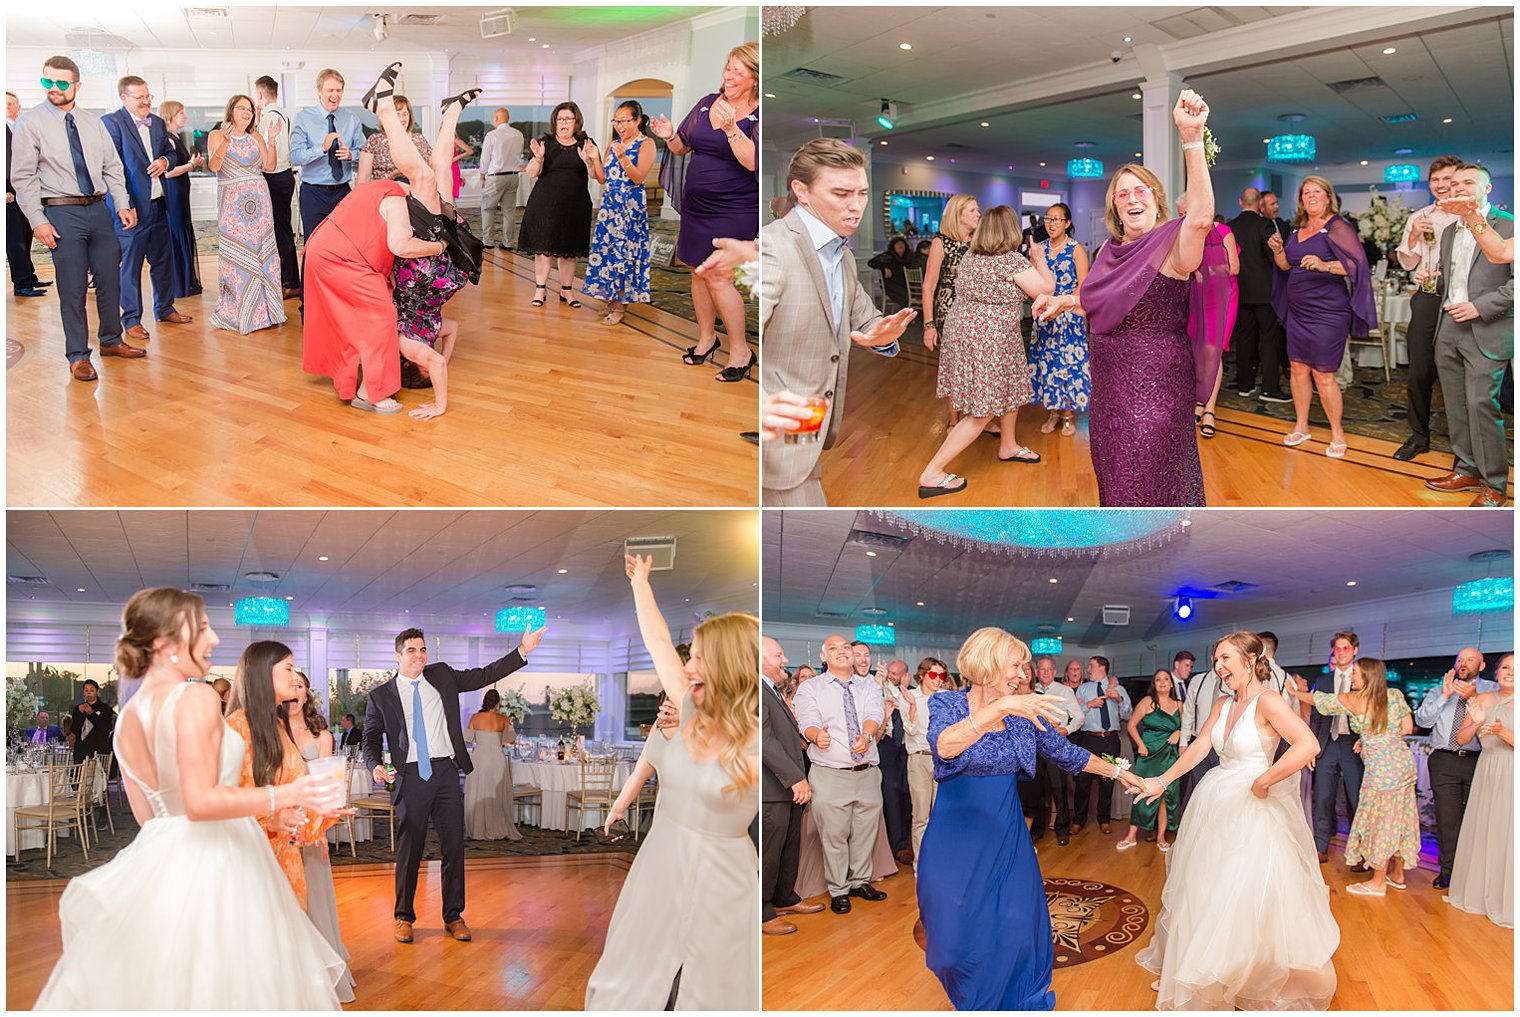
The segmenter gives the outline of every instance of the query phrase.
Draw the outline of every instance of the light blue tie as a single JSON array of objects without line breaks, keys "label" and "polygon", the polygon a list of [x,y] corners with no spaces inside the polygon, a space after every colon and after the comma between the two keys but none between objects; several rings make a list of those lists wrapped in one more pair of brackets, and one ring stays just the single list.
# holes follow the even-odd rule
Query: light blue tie
[{"label": "light blue tie", "polygon": [[413,706],[412,739],[417,753],[419,774],[424,781],[430,780],[432,770],[428,745],[426,725],[420,692],[421,678],[413,682]]},{"label": "light blue tie", "polygon": [[834,264],[828,269],[827,282],[829,289],[830,303],[836,329],[841,328],[844,311],[844,288],[843,267],[844,259],[848,254],[845,250],[847,243],[846,238],[836,236],[824,246],[824,250],[828,253]]}]

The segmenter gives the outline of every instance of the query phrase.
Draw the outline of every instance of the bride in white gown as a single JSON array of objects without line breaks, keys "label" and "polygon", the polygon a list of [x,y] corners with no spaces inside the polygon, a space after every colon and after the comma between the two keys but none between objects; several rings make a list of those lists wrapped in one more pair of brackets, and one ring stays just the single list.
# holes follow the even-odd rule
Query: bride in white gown
[{"label": "bride in white gown", "polygon": [[[1264,685],[1270,675],[1263,645],[1254,633],[1235,631],[1215,646],[1215,671],[1234,697],[1219,697],[1203,727],[1211,737],[1196,739],[1164,774],[1147,779],[1142,798],[1153,800],[1214,749],[1221,763],[1202,778],[1193,793],[1167,861],[1168,875],[1153,939],[1135,960],[1157,975],[1158,1010],[1326,1010],[1337,985],[1332,960],[1341,936],[1330,911],[1327,887],[1318,867],[1315,845],[1299,799],[1297,774],[1318,752],[1317,741],[1295,708]],[[1272,758],[1281,738],[1292,745],[1275,763]]]},{"label": "bride in white gown", "polygon": [[208,673],[210,652],[219,643],[198,596],[163,587],[140,591],[126,605],[117,653],[118,674],[145,676],[140,690],[121,711],[115,731],[115,749],[140,833],[112,861],[70,881],[60,901],[63,952],[34,1008],[52,1010],[294,1010],[339,1009],[334,986],[345,967],[301,909],[253,817],[275,811],[295,819],[303,807],[328,812],[337,805],[331,780],[307,776],[277,787],[238,788],[244,748],[241,738],[221,720],[221,702],[212,687],[195,680]]}]

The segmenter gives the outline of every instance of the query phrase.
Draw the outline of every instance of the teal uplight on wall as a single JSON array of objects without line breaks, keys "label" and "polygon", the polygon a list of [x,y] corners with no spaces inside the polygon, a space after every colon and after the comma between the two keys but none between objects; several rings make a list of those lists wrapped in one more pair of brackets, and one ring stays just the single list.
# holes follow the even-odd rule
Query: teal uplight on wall
[{"label": "teal uplight on wall", "polygon": [[1036,654],[1061,654],[1063,650],[1063,641],[1061,637],[1042,637],[1032,640],[1031,647],[1032,652]]},{"label": "teal uplight on wall", "polygon": [[1104,173],[1104,167],[1102,161],[1089,158],[1075,158],[1068,161],[1068,176],[1072,178],[1101,178]]},{"label": "teal uplight on wall", "polygon": [[1393,164],[1384,168],[1384,182],[1389,183],[1416,182],[1420,181],[1420,169],[1418,165],[1412,164]]},{"label": "teal uplight on wall", "polygon": [[546,623],[546,613],[543,607],[535,607],[515,606],[499,610],[496,615],[495,629],[499,632],[520,632],[542,628]]},{"label": "teal uplight on wall", "polygon": [[888,646],[895,645],[895,632],[893,627],[879,624],[858,625],[855,630],[855,636],[856,640],[872,645],[879,645]]},{"label": "teal uplight on wall", "polygon": [[1269,141],[1267,155],[1268,161],[1281,162],[1312,162],[1316,157],[1316,142],[1313,135],[1295,134],[1273,136]]},{"label": "teal uplight on wall", "polygon": [[1474,613],[1514,609],[1514,577],[1498,577],[1472,581],[1455,587],[1453,595],[1453,613]]},{"label": "teal uplight on wall", "polygon": [[235,601],[235,623],[239,625],[260,626],[280,626],[287,625],[289,620],[289,604],[282,599],[270,597],[247,597]]}]

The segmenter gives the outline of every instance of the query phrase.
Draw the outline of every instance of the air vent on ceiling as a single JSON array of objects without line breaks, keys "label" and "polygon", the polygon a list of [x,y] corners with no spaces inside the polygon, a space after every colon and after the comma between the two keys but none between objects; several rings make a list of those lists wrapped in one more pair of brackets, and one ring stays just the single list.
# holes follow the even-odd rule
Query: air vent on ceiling
[{"label": "air vent on ceiling", "polygon": [[851,79],[835,74],[799,67],[778,76],[782,79],[827,87],[836,87],[847,82]]},{"label": "air vent on ceiling", "polygon": [[819,137],[835,139],[853,146],[855,141],[854,121],[842,119],[821,119],[815,118],[814,122],[818,125]]},{"label": "air vent on ceiling", "polygon": [[1470,555],[1468,560],[1478,563],[1491,563],[1508,560],[1512,557],[1512,553],[1507,549],[1492,549],[1476,552]]},{"label": "air vent on ceiling", "polygon": [[1413,112],[1405,112],[1403,113],[1379,116],[1378,120],[1383,123],[1388,125],[1412,122],[1417,119],[1417,115]]},{"label": "air vent on ceiling", "polygon": [[1223,593],[1232,594],[1236,594],[1259,588],[1259,584],[1235,580],[1237,581],[1226,581],[1214,585],[1210,588]]},{"label": "air vent on ceiling", "polygon": [[958,150],[963,151],[969,151],[971,147],[964,144],[955,142],[951,142],[943,145],[942,148],[947,151],[954,151]]},{"label": "air vent on ceiling", "polygon": [[438,14],[404,14],[399,17],[397,24],[419,26],[435,26],[444,24],[444,15]]},{"label": "air vent on ceiling", "polygon": [[1327,83],[1329,88],[1341,94],[1374,89],[1387,88],[1386,82],[1380,76],[1372,76]]},{"label": "air vent on ceiling", "polygon": [[820,611],[815,613],[817,618],[842,619],[849,616],[843,612]]},{"label": "air vent on ceiling", "polygon": [[516,9],[508,8],[482,15],[480,22],[481,38],[492,38],[510,35],[515,31],[517,19]]},{"label": "air vent on ceiling", "polygon": [[1113,605],[1103,605],[1102,610],[1102,623],[1107,626],[1127,626],[1130,622],[1130,610],[1129,606]]},{"label": "air vent on ceiling", "polygon": [[676,550],[676,538],[672,536],[628,538],[624,541],[624,554],[649,556],[652,560],[652,571],[667,571],[673,569]]},{"label": "air vent on ceiling", "polygon": [[899,550],[912,540],[906,535],[889,534],[853,528],[846,540],[846,544],[857,545],[872,549]]},{"label": "air vent on ceiling", "polygon": [[218,593],[228,591],[230,588],[229,584],[197,582],[190,583],[190,590],[194,592],[205,592]]},{"label": "air vent on ceiling", "polygon": [[228,19],[230,15],[229,9],[225,7],[186,7],[182,9],[185,18],[211,18]]},{"label": "air vent on ceiling", "polygon": [[45,586],[52,585],[46,577],[40,576],[12,575],[8,575],[7,580],[8,584],[22,585]]},{"label": "air vent on ceiling", "polygon": [[258,571],[251,571],[243,575],[243,578],[254,583],[266,584],[279,582],[280,574],[270,571],[260,570]]}]

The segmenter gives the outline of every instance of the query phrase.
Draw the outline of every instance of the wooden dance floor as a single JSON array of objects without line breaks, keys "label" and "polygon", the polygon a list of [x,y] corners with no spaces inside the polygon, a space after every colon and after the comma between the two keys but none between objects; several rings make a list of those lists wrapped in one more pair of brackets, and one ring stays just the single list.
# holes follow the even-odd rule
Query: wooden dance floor
[{"label": "wooden dance floor", "polygon": [[[587,981],[601,954],[607,926],[633,856],[611,853],[468,861],[466,918],[474,941],[462,944],[444,936],[441,916],[439,862],[425,863],[416,901],[418,919],[412,944],[396,943],[392,937],[393,871],[389,865],[334,866],[334,880],[343,938],[357,985],[352,1010],[457,1010],[582,1009]],[[66,882],[10,882],[7,887],[7,1010],[30,1009],[61,952],[57,902]],[[236,963],[237,944],[228,944],[226,962]]]},{"label": "wooden dance floor", "polygon": [[[1341,930],[1341,944],[1333,960],[1339,981],[1332,1010],[1511,1010],[1514,996],[1514,932],[1452,907],[1431,886],[1433,867],[1410,872],[1407,892],[1390,890],[1384,899],[1349,897],[1346,884],[1367,878],[1346,871],[1339,837],[1323,870],[1331,889],[1331,910]],[[951,1007],[939,982],[924,964],[924,953],[913,937],[918,911],[911,865],[875,885],[889,896],[877,904],[854,899],[852,913],[788,916],[799,932],[763,939],[764,1007],[769,1010],[947,1010]],[[1128,828],[1117,823],[1108,837],[1091,825],[1062,848],[1049,833],[1037,845],[1043,876],[1095,879],[1137,895],[1150,910],[1149,924],[1137,938],[1111,955],[1054,970],[1053,982],[1058,1010],[1153,1010],[1157,996],[1149,987],[1154,976],[1134,962],[1134,957],[1151,939],[1165,877],[1164,857],[1148,842],[1120,854],[1114,846]]]},{"label": "wooden dance floor", "polygon": [[[143,321],[151,335],[145,360],[92,357],[101,380],[85,384],[70,379],[56,297],[8,300],[8,502],[9,506],[617,506],[753,506],[757,501],[757,449],[738,434],[756,428],[758,385],[717,383],[715,366],[684,366],[679,355],[697,340],[694,322],[639,304],[620,327],[601,326],[595,300],[574,311],[558,303],[532,308],[532,260],[493,250],[479,286],[465,288],[447,307],[461,328],[450,369],[448,413],[428,422],[356,411],[338,400],[328,379],[304,374],[297,300],[286,301],[287,323],[243,337],[210,326],[216,295],[217,257],[201,256],[202,295],[176,302],[194,321],[186,326]],[[431,390],[402,390],[397,397],[409,410],[432,400]],[[88,301],[94,347],[94,292]]]},{"label": "wooden dance floor", "polygon": [[[1327,428],[1311,426],[1312,440],[1291,450],[1281,443],[1293,423],[1221,408],[1214,439],[1198,439],[1209,506],[1363,507],[1368,506],[1466,507],[1474,494],[1443,494],[1425,489],[1424,480],[1446,475],[1452,462],[1449,453],[1427,453],[1408,463],[1393,459],[1398,443],[1348,434],[1348,455],[1337,461],[1323,455],[1330,436]],[[935,398],[937,358],[917,344],[909,344],[898,358],[886,359],[856,348],[852,353],[841,441],[823,456],[823,482],[830,506],[918,505],[917,478],[946,435],[947,403]],[[1019,415],[1018,440],[1043,456],[1041,465],[998,462],[996,437],[985,434],[950,464],[949,470],[968,479],[967,491],[923,503],[937,508],[1098,505],[1098,492],[1089,449],[1085,414],[1079,414],[1076,435],[1040,434],[1045,410],[1026,406]]]}]

